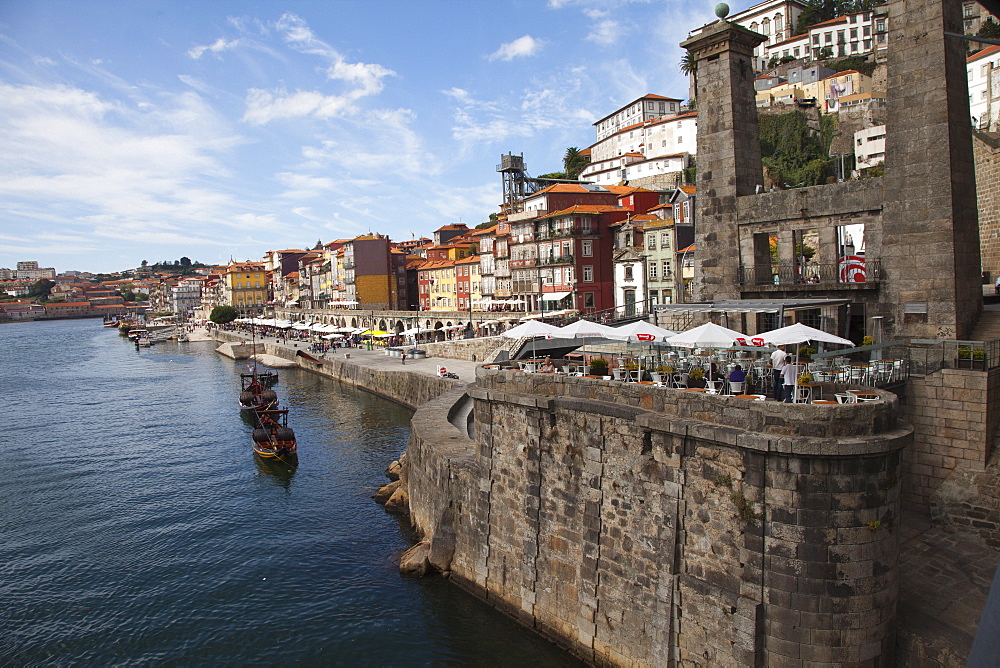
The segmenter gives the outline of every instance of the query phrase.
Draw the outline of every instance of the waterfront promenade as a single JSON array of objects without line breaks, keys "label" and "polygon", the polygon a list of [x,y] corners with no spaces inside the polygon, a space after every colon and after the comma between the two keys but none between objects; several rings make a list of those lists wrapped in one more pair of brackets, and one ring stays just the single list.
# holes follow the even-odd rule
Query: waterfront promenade
[{"label": "waterfront promenade", "polygon": [[[899,571],[900,581],[898,645],[902,656],[949,657],[955,663],[962,663],[968,654],[999,558],[995,552],[958,532],[932,525],[924,518],[905,512],[900,525]],[[407,359],[404,366],[398,357],[386,356],[381,349],[343,348],[328,352],[326,358],[374,370],[436,376],[438,367],[443,366],[460,376],[456,387],[475,381],[475,370],[479,363],[445,358]],[[323,360],[322,355],[310,353],[305,342],[283,342],[268,336],[263,342],[286,349],[290,359],[298,349]]]}]

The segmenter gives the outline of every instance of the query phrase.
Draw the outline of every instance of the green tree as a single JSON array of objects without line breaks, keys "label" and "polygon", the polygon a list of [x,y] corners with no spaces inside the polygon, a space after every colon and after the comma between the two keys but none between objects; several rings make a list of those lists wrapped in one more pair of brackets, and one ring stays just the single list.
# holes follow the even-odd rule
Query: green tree
[{"label": "green tree", "polygon": [[192,263],[192,261],[187,257],[185,256],[180,258],[180,265],[183,267],[191,267]]},{"label": "green tree", "polygon": [[318,239],[312,250],[322,250],[323,246],[322,241]]},{"label": "green tree", "polygon": [[225,324],[231,322],[237,318],[239,314],[238,311],[235,307],[227,305],[214,307],[210,314],[210,320],[217,324]]},{"label": "green tree", "polygon": [[808,125],[806,115],[799,110],[785,114],[761,117],[759,124],[762,160],[765,166],[777,173],[781,182],[792,187],[817,185],[825,182],[832,173],[832,163],[828,153],[828,137],[833,137],[833,125],[821,118],[820,132]]},{"label": "green tree", "polygon": [[43,278],[35,281],[29,287],[28,296],[38,298],[42,301],[46,301],[49,297],[52,289],[55,285],[55,283],[48,279]]},{"label": "green tree", "polygon": [[578,147],[568,147],[564,155],[563,164],[566,178],[572,179],[576,179],[579,175],[586,167],[590,163],[590,159],[588,155],[582,153]]},{"label": "green tree", "polygon": [[985,20],[976,35],[978,37],[986,39],[1000,39],[1000,24],[997,23],[991,20]]},{"label": "green tree", "polygon": [[141,266],[143,267],[147,267],[148,263],[148,261],[144,259],[144,260],[141,261]]}]

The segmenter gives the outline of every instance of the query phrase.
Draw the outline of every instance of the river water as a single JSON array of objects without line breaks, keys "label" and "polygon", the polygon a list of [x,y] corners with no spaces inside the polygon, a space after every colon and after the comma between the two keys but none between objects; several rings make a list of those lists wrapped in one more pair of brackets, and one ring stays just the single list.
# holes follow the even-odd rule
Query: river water
[{"label": "river water", "polygon": [[282,370],[276,390],[287,408],[300,445],[297,469],[257,461],[249,446],[250,429],[236,409],[243,364],[218,355],[210,343],[163,343],[140,351],[95,319],[11,324],[0,326],[0,362],[7,417],[0,436],[4,457],[0,458],[0,665],[160,665],[574,665],[572,658],[441,579],[401,579],[394,559],[411,544],[404,529],[368,497],[384,481],[383,470],[406,447],[410,410],[299,370]]}]

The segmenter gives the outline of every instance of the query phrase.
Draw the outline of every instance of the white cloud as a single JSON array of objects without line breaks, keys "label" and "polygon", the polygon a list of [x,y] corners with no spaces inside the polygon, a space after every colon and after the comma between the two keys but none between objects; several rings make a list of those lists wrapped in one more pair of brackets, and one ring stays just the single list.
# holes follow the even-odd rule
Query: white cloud
[{"label": "white cloud", "polygon": [[619,22],[611,17],[611,12],[605,10],[591,9],[586,9],[583,13],[594,22],[586,38],[588,40],[603,45],[612,45],[618,42],[622,35],[623,29]]},{"label": "white cloud", "polygon": [[274,25],[289,46],[300,52],[318,57],[327,62],[325,69],[327,80],[347,83],[347,89],[335,94],[328,94],[315,90],[300,90],[290,94],[283,87],[270,90],[251,88],[246,95],[246,109],[242,121],[254,125],[262,125],[278,119],[312,116],[323,120],[350,114],[356,111],[355,103],[364,98],[376,95],[384,89],[383,79],[396,75],[394,71],[377,64],[347,61],[340,53],[318,38],[302,19],[292,14],[284,14]]},{"label": "white cloud", "polygon": [[223,37],[219,37],[215,42],[210,45],[200,46],[195,46],[188,50],[187,55],[191,58],[197,60],[207,51],[217,55],[225,51],[230,50],[241,44],[241,40],[237,39],[233,40],[228,40]]},{"label": "white cloud", "polygon": [[515,58],[528,57],[535,55],[540,52],[543,46],[543,42],[534,38],[529,35],[525,35],[513,41],[501,44],[498,50],[488,56],[488,60],[492,61],[497,60],[510,61]]}]

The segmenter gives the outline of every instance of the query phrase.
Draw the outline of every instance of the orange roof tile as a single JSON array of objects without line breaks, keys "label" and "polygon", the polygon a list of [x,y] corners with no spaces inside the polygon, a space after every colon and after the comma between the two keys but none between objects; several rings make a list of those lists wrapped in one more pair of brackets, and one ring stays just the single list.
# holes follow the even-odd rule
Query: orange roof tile
[{"label": "orange roof tile", "polygon": [[973,62],[981,58],[994,54],[998,51],[1000,51],[1000,45],[991,45],[972,55],[967,58],[967,62]]}]

